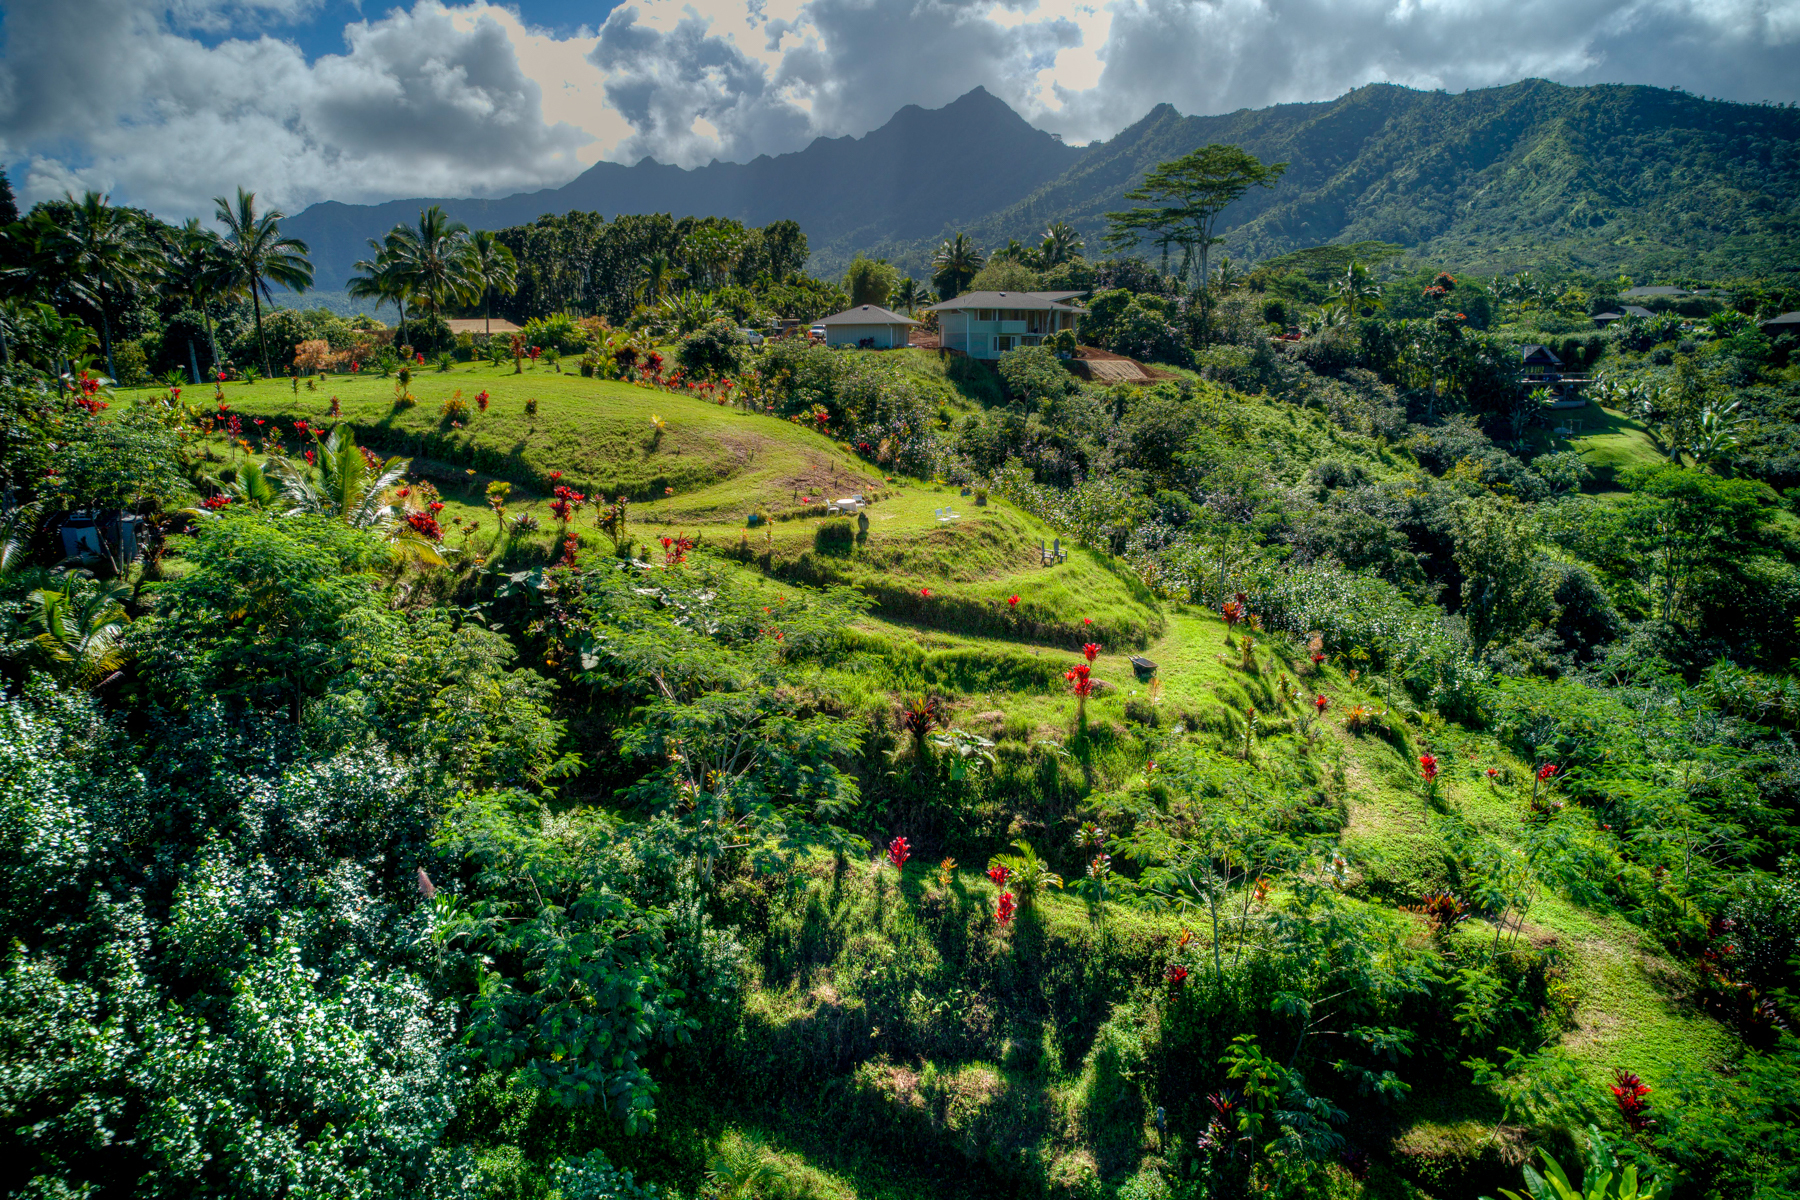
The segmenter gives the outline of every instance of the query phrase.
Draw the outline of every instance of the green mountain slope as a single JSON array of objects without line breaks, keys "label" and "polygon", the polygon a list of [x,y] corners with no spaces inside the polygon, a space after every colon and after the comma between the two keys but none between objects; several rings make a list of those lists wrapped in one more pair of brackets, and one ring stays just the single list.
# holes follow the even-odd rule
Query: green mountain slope
[{"label": "green mountain slope", "polygon": [[[1276,188],[1248,196],[1226,215],[1227,250],[1252,261],[1320,242],[1377,239],[1398,243],[1435,262],[1487,271],[1558,265],[1647,273],[1767,271],[1793,265],[1800,232],[1800,110],[1733,104],[1642,86],[1569,87],[1531,79],[1509,86],[1454,95],[1372,84],[1330,102],[1284,105],[1211,117],[1185,117],[1166,104],[1088,153],[1063,175],[967,229],[984,246],[1035,238],[1050,219],[1068,219],[1097,247],[1106,213],[1150,167],[1211,141],[1240,144],[1267,161],[1288,161],[1290,171]],[[916,272],[922,272],[935,238],[877,247]]]}]

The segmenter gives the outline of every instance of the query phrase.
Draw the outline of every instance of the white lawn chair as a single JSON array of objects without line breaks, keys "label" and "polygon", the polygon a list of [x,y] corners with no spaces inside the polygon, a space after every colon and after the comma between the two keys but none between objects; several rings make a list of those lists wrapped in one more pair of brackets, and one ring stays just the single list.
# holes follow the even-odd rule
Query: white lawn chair
[{"label": "white lawn chair", "polygon": [[939,523],[947,523],[956,521],[960,519],[960,514],[957,514],[947,507],[934,509],[934,514]]}]

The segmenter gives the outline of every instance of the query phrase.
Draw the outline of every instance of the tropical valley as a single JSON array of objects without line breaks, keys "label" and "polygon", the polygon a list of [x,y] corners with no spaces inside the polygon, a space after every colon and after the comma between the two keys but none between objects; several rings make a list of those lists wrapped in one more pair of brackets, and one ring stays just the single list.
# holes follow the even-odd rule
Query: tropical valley
[{"label": "tropical valley", "polygon": [[1163,104],[1109,140],[1069,147],[983,91],[788,155],[695,168],[602,163],[554,192],[278,210],[245,184],[182,224],[92,191],[21,207],[0,180],[0,1195],[24,1197],[479,1198],[483,1200],[904,1200],[915,1197],[1747,1200],[1800,1196],[1800,127],[1796,108],[1538,80],[1451,95],[1376,84],[1333,100],[1190,118]]}]

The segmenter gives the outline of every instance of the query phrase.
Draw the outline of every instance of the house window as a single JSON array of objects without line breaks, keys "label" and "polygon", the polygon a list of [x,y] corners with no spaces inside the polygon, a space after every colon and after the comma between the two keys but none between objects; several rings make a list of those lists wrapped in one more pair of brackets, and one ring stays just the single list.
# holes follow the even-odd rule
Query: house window
[{"label": "house window", "polygon": [[1041,335],[1031,334],[1023,337],[1023,345],[1030,347],[1040,346],[1043,340]]},{"label": "house window", "polygon": [[993,348],[996,353],[1003,353],[1014,349],[1017,339],[1014,335],[995,335],[993,339]]},{"label": "house window", "polygon": [[987,309],[977,310],[977,319],[983,322],[991,322],[995,320],[995,310]]}]

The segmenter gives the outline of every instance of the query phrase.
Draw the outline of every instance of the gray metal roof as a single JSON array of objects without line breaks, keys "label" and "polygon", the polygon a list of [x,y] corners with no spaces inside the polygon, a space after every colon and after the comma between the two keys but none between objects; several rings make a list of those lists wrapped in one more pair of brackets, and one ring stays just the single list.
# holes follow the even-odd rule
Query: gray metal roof
[{"label": "gray metal roof", "polygon": [[968,293],[929,307],[926,311],[955,311],[972,308],[1016,309],[1039,311],[1059,311],[1085,313],[1086,309],[1060,302],[1080,292],[1021,292],[983,291]]},{"label": "gray metal roof", "polygon": [[823,318],[813,324],[820,325],[861,325],[898,324],[917,325],[916,321],[876,305],[863,305]]},{"label": "gray metal roof", "polygon": [[1767,328],[1771,326],[1782,327],[1800,327],[1800,311],[1790,311],[1758,323],[1760,327]]},{"label": "gray metal roof", "polygon": [[1534,363],[1538,362],[1561,366],[1561,359],[1545,346],[1540,344],[1527,344],[1522,347],[1522,361],[1526,363]]}]

